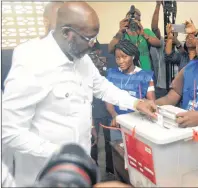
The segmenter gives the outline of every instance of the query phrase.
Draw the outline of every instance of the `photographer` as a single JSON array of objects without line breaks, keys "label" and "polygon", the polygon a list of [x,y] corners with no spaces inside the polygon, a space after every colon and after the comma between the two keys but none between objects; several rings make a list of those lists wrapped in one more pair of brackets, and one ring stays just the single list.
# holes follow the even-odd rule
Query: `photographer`
[{"label": "photographer", "polygon": [[[169,24],[166,26],[167,38],[165,51],[166,55],[166,61],[172,62],[172,64],[178,64],[179,66],[179,70],[180,70],[187,65],[189,61],[195,59],[197,55],[196,54],[196,47],[195,43],[196,41],[195,36],[197,35],[197,31],[193,22],[191,20],[190,22],[186,21],[185,25],[186,35],[187,33],[186,40],[184,46],[184,47],[185,50],[181,50],[177,52],[172,50],[174,36],[173,35],[173,29],[171,24]],[[179,44],[175,46],[177,47],[175,48],[179,49],[181,48],[181,44]]]},{"label": "photographer", "polygon": [[[150,46],[159,47],[160,47],[160,41],[150,29],[144,29],[141,23],[141,14],[139,10],[135,9],[134,13],[130,10],[127,14],[125,18],[120,22],[120,26],[119,30],[113,38],[108,47],[109,52],[112,53],[114,52],[115,46],[120,40],[124,38],[129,40],[138,47],[138,49],[140,52],[140,58],[141,68],[144,70],[151,70],[151,62],[149,48]],[[135,31],[133,26],[136,24],[137,26],[137,31],[136,29]]]}]

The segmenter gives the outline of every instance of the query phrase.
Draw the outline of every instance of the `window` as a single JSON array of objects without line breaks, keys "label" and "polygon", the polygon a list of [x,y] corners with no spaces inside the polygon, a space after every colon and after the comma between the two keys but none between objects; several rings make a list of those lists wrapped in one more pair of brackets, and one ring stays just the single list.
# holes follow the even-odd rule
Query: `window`
[{"label": "window", "polygon": [[29,39],[44,35],[43,16],[44,7],[47,2],[2,2],[2,48],[12,48],[23,42],[27,41]]}]

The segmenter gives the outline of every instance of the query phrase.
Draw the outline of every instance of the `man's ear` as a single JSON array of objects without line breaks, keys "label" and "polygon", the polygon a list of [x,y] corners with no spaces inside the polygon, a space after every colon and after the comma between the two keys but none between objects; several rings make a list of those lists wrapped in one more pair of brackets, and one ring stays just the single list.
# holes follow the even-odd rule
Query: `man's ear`
[{"label": "man's ear", "polygon": [[69,39],[69,41],[72,37],[72,32],[68,29],[66,28],[62,30],[62,33],[65,39]]}]

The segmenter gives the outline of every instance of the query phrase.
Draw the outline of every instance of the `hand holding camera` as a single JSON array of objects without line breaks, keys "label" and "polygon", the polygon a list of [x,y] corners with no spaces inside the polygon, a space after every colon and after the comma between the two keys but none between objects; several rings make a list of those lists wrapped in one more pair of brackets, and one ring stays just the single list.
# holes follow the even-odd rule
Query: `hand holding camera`
[{"label": "hand holding camera", "polygon": [[129,22],[128,18],[124,18],[124,19],[120,21],[120,26],[119,33],[123,33],[127,30],[129,26]]},{"label": "hand holding camera", "polygon": [[190,18],[190,21],[186,21],[184,25],[185,25],[185,30],[186,34],[196,34],[197,32],[196,28],[192,20]]},{"label": "hand holding camera", "polygon": [[129,27],[130,31],[134,32],[138,32],[136,31],[140,30],[139,25],[137,22],[137,20],[135,18],[135,7],[136,6],[132,5],[129,12]]},{"label": "hand holding camera", "polygon": [[135,7],[132,5],[128,14],[127,17],[120,21],[120,28],[118,33],[122,33],[126,32],[127,28],[128,29],[132,32],[135,32],[141,35],[143,35],[143,28],[141,24],[135,17]]},{"label": "hand holding camera", "polygon": [[188,34],[196,34],[197,32],[196,28],[192,20],[188,21],[184,21],[186,22],[183,24],[172,24],[172,28],[171,28],[173,32],[183,33]]}]

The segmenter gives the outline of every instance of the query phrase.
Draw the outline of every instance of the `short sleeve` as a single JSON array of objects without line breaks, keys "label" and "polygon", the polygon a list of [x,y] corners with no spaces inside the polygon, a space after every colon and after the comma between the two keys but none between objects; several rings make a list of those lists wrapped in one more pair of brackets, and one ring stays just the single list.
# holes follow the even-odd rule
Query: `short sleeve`
[{"label": "short sleeve", "polygon": [[153,33],[155,32],[153,32],[149,29],[145,28],[147,29],[144,29],[144,33],[152,37],[156,37],[157,36]]}]

